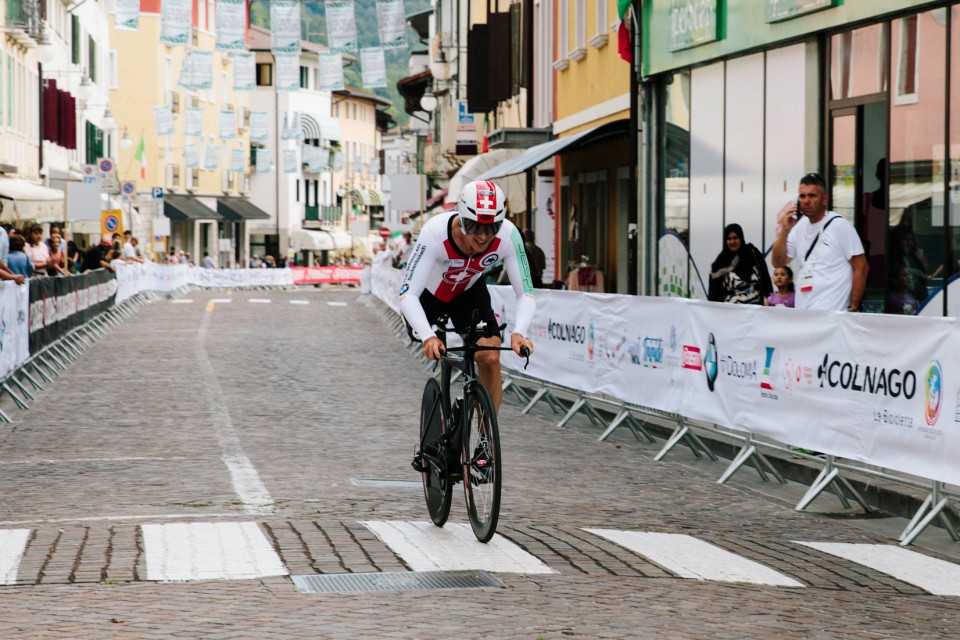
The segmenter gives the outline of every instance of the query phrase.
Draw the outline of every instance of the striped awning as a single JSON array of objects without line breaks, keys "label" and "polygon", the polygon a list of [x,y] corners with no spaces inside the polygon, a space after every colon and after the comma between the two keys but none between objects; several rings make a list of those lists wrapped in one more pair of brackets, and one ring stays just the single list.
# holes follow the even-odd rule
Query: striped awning
[{"label": "striped awning", "polygon": [[363,189],[352,188],[347,190],[347,196],[350,197],[354,204],[361,204],[365,206],[372,205],[371,200],[367,190]]},{"label": "striped awning", "polygon": [[330,116],[320,114],[300,113],[300,120],[301,130],[305,139],[321,139],[329,141],[338,141],[342,139],[342,131],[338,121],[334,118]]},{"label": "striped awning", "polygon": [[384,193],[378,189],[368,189],[367,192],[370,202],[371,206],[386,206],[387,202],[387,199]]}]

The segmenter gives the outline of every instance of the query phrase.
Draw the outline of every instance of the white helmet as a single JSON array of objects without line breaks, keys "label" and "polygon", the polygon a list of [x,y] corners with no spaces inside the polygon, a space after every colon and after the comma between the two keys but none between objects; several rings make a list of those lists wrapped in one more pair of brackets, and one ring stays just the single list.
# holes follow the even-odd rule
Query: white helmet
[{"label": "white helmet", "polygon": [[457,211],[462,221],[471,221],[483,225],[499,225],[506,217],[506,198],[502,189],[493,182],[485,181],[474,181],[467,184],[460,193],[457,205]]}]

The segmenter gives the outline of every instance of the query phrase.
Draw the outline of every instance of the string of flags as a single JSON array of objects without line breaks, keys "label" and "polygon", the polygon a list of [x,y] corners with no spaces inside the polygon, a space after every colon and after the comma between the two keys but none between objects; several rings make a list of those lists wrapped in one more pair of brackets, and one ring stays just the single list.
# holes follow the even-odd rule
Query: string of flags
[{"label": "string of flags", "polygon": [[[386,50],[407,48],[404,0],[359,0],[376,3],[379,46],[359,47],[354,0],[318,0],[323,2],[326,18],[327,51],[318,53],[320,91],[344,90],[343,53],[358,55],[362,87],[372,89],[387,87]],[[185,90],[208,90],[213,87],[214,53],[191,45],[193,0],[161,0],[160,41],[163,45],[187,47],[176,85]],[[277,91],[291,92],[300,90],[301,22],[301,1],[274,0],[269,3],[271,48],[274,59],[274,84]],[[246,0],[216,0],[216,51],[226,54],[231,66],[234,92],[252,92],[256,86],[256,58],[246,44]],[[249,122],[239,122],[242,115],[229,108],[220,112],[217,140],[224,142],[235,140],[238,126],[249,126],[249,138],[254,147],[252,160],[258,173],[272,170],[272,155],[265,147],[270,141],[267,112],[249,112]],[[208,144],[203,143],[202,108],[186,107],[184,113],[184,135],[201,140],[184,144],[185,167],[218,170],[221,147],[212,135]],[[303,162],[310,171],[321,171],[343,165],[342,153],[335,148],[321,148],[309,144],[302,146]],[[115,29],[139,31],[140,0],[115,0]],[[158,106],[153,108],[157,136],[171,136],[175,132],[172,106]],[[285,123],[281,139],[302,141],[298,114],[294,114]],[[246,160],[244,150],[233,148],[229,154],[231,171],[243,171]],[[294,150],[285,150],[282,155],[283,172],[295,172],[298,166]],[[146,173],[142,139],[137,151],[143,159],[140,173]]]}]

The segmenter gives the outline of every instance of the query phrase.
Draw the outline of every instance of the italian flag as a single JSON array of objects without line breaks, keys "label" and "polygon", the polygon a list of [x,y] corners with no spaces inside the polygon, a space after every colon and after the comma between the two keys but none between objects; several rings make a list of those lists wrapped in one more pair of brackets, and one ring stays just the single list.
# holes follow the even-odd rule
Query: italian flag
[{"label": "italian flag", "polygon": [[622,59],[633,64],[633,17],[632,4],[631,0],[618,0],[618,11],[620,23],[618,29],[618,51]]},{"label": "italian flag", "polygon": [[142,134],[134,154],[134,159],[139,161],[141,166],[140,171],[140,176],[142,180],[146,180],[146,170],[147,160],[145,152],[145,142]]}]

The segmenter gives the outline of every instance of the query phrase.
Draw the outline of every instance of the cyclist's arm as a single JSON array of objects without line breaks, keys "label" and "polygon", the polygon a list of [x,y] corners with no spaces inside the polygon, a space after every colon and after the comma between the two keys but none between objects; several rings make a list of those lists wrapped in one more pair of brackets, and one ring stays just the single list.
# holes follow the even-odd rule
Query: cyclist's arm
[{"label": "cyclist's arm", "polygon": [[523,243],[523,239],[519,229],[513,228],[510,237],[510,243],[513,248],[513,252],[507,254],[504,260],[504,268],[507,273],[511,285],[517,297],[513,332],[526,336],[536,308],[536,299],[532,282],[532,278]]},{"label": "cyclist's arm", "polygon": [[425,341],[431,337],[435,337],[435,333],[429,323],[419,299],[425,288],[435,261],[434,252],[437,250],[419,241],[410,254],[399,298],[399,306],[402,314],[421,340]]}]

